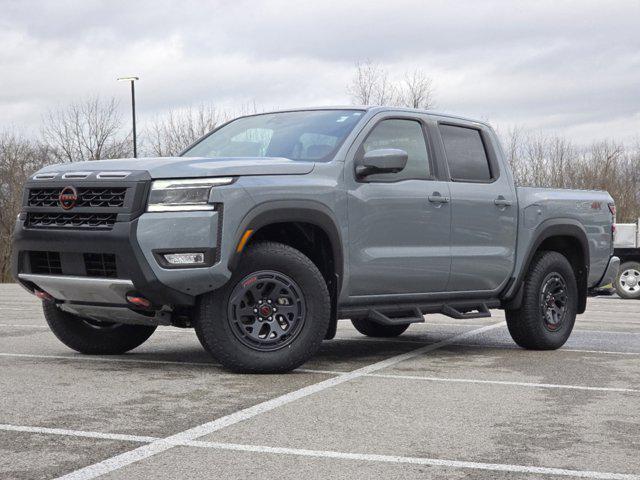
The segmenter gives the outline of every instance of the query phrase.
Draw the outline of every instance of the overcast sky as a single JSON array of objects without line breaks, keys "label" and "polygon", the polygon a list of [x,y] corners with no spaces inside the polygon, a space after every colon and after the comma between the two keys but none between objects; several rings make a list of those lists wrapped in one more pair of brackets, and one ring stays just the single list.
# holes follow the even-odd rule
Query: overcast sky
[{"label": "overcast sky", "polygon": [[118,76],[136,74],[142,78],[137,85],[137,106],[143,123],[171,108],[208,103],[234,108],[254,102],[262,109],[351,103],[346,88],[358,59],[385,63],[394,76],[419,67],[434,79],[437,109],[486,119],[502,130],[514,125],[564,135],[582,144],[607,137],[627,141],[640,137],[640,0],[578,1],[428,1],[424,0],[360,1],[168,1],[154,0],[118,1],[22,1],[0,0],[0,127],[11,126],[37,133],[42,115],[50,108],[93,94],[118,97],[123,114],[128,116],[128,86],[114,81]]}]

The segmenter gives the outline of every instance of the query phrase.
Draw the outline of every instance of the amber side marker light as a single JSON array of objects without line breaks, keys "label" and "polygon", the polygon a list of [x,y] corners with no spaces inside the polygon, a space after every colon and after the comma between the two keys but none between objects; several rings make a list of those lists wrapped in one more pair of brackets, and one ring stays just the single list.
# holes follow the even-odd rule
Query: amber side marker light
[{"label": "amber side marker light", "polygon": [[239,253],[243,250],[246,244],[253,232],[252,228],[245,231],[245,232],[241,238],[237,246],[236,252]]}]

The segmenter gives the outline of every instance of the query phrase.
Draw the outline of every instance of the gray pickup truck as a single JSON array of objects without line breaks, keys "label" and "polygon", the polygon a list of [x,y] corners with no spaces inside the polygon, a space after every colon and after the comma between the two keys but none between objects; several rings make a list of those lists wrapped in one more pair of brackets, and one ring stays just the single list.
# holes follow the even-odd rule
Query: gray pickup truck
[{"label": "gray pickup truck", "polygon": [[566,342],[591,290],[612,281],[619,265],[612,246],[613,199],[607,192],[517,188],[494,131],[483,122],[417,110],[374,107],[305,109],[245,116],[224,124],[185,150],[179,157],[96,161],[48,166],[29,178],[14,235],[13,273],[18,282],[43,300],[44,315],[54,334],[68,347],[87,354],[119,354],[140,346],[160,324],[194,328],[204,348],[228,369],[246,372],[282,372],[294,369],[311,357],[325,339],[334,338],[338,319],[349,319],[361,334],[377,337],[398,336],[427,313],[441,313],[459,319],[486,317],[494,307],[505,309],[508,328],[517,345],[530,349],[557,349]]}]

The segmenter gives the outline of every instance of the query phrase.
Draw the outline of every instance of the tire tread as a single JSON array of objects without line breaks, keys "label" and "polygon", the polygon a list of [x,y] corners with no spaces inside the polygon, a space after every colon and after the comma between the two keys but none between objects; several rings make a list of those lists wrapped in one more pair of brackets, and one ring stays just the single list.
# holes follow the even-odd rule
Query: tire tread
[{"label": "tire tread", "polygon": [[[323,340],[329,324],[330,312],[330,301],[329,292],[324,278],[318,268],[308,257],[298,250],[288,245],[276,242],[267,241],[254,244],[249,246],[231,280],[219,290],[203,295],[197,305],[194,325],[199,339],[205,349],[225,367],[233,371],[245,373],[281,373],[290,371],[298,367],[316,353]],[[277,361],[270,361],[265,355],[262,362],[258,361],[258,356],[242,345],[234,338],[220,338],[221,327],[214,322],[226,321],[226,299],[237,282],[253,269],[253,265],[262,263],[265,258],[273,258],[289,264],[295,269],[299,269],[300,273],[310,276],[309,280],[319,291],[319,297],[323,300],[315,302],[317,311],[307,315],[303,329],[310,326],[306,322],[314,321],[304,348],[293,348],[293,343],[283,348],[290,351]],[[298,337],[294,343],[302,339]],[[306,304],[309,306],[309,297]]]},{"label": "tire tread", "polygon": [[[572,330],[577,310],[577,285],[571,265],[565,256],[558,252],[552,251],[542,251],[535,254],[522,288],[524,289],[522,303],[519,309],[505,310],[508,329],[513,340],[521,347],[534,350],[548,350],[560,348],[567,340]],[[570,318],[565,318],[563,327],[557,332],[550,332],[545,328],[539,312],[539,285],[551,269],[561,269],[569,288],[573,293],[573,302],[568,306],[571,310],[567,313]]]}]

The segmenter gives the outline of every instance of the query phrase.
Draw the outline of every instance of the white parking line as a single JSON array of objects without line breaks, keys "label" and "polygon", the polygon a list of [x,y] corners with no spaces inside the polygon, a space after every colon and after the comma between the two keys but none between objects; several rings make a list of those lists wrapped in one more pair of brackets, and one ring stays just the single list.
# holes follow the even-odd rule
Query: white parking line
[{"label": "white parking line", "polygon": [[149,443],[160,439],[158,437],[144,436],[139,436],[123,434],[104,433],[98,432],[63,429],[42,427],[20,426],[5,424],[0,424],[0,430],[29,433],[66,436],[92,438],[143,443]]},{"label": "white parking line", "polygon": [[640,475],[554,468],[464,461],[418,457],[412,457],[372,454],[352,453],[263,446],[246,445],[210,442],[191,441],[186,443],[190,446],[199,446],[221,450],[230,450],[247,452],[268,453],[284,455],[292,455],[308,457],[391,463],[421,465],[452,468],[532,474],[607,480],[640,480]]},{"label": "white parking line", "polygon": [[430,466],[462,469],[559,476],[605,480],[640,480],[638,475],[618,473],[520,465],[477,462],[419,457],[414,457],[317,450],[239,444],[190,440],[183,441],[179,440],[162,439],[157,437],[140,436],[61,429],[7,425],[0,424],[0,430],[31,433],[111,440],[144,443],[148,446],[155,444],[162,444],[168,448],[180,446],[186,447],[205,448],[226,451],[235,451],[320,458],[401,464],[423,465]]},{"label": "white parking line", "polygon": [[419,348],[358,369],[348,373],[322,381],[217,419],[154,442],[148,444],[88,466],[65,475],[59,478],[66,480],[85,480],[94,478],[119,469],[173,448],[173,443],[192,441],[234,424],[241,422],[295,401],[363,376],[451,344],[466,338],[500,327],[504,326],[504,322],[500,322],[457,335],[436,343]]},{"label": "white parking line", "polygon": [[0,353],[0,357],[14,357],[21,358],[44,359],[66,360],[79,361],[107,362],[126,363],[164,364],[173,365],[205,366],[216,367],[220,367],[220,364],[205,362],[193,362],[173,361],[135,358],[119,358],[77,354],[79,355],[50,355],[34,354],[12,353]]},{"label": "white parking line", "polygon": [[486,380],[454,378],[432,377],[404,375],[386,374],[369,374],[368,377],[409,380],[418,380],[435,382],[485,384],[493,385],[516,386],[534,388],[563,389],[593,391],[610,392],[633,393],[640,393],[640,389],[635,389],[611,387],[598,387],[560,384],[536,383],[510,381]]},{"label": "white parking line", "polygon": [[6,324],[2,323],[4,324],[0,324],[0,327],[9,328],[24,328],[43,329],[48,329],[50,328],[46,325],[26,324]]},{"label": "white parking line", "polygon": [[[370,377],[440,382],[459,383],[469,383],[537,388],[564,389],[611,392],[632,393],[640,393],[640,389],[635,389],[611,387],[602,387],[556,384],[522,382],[510,381],[469,379],[419,376],[410,375],[378,374],[364,374],[363,377]],[[220,367],[220,364],[203,362],[188,362],[145,359],[127,359],[78,355],[74,356],[44,355],[9,353],[0,353],[0,357],[9,357],[62,360],[118,362],[164,364],[193,366]],[[297,368],[295,372],[304,373],[333,375],[338,376],[350,372],[346,371],[306,368]]]},{"label": "white parking line", "polygon": [[[579,349],[562,347],[562,348],[557,350],[557,352],[566,352],[589,353],[596,354],[619,355],[640,355],[640,352],[632,352],[610,351],[601,350]],[[469,347],[489,349],[495,348],[496,349],[508,349],[522,351],[526,352],[527,351],[515,345],[476,344],[470,343],[463,344],[455,344],[451,346]]]}]

